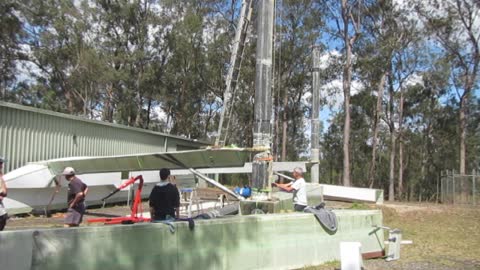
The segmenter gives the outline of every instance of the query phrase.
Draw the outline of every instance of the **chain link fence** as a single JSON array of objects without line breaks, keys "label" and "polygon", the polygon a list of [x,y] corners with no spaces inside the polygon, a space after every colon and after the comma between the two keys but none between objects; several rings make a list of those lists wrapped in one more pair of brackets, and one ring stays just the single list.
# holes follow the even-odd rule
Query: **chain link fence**
[{"label": "chain link fence", "polygon": [[477,171],[472,171],[472,174],[459,174],[454,171],[446,171],[441,173],[441,202],[451,204],[463,204],[476,205],[480,203],[480,175]]}]

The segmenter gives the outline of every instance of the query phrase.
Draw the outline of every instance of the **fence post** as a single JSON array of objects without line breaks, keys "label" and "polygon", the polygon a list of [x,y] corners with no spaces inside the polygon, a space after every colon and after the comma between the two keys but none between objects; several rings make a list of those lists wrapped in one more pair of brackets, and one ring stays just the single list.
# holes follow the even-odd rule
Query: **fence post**
[{"label": "fence post", "polygon": [[443,175],[443,171],[441,171],[440,176],[440,200],[443,204],[444,202],[444,191],[443,187],[444,187]]},{"label": "fence post", "polygon": [[476,172],[474,168],[472,171],[472,199],[474,207],[476,204],[475,195],[476,197],[476,178],[475,180]]},{"label": "fence post", "polygon": [[454,173],[455,173],[453,169],[452,171],[452,175],[451,173],[452,179],[452,202],[454,206],[455,204],[455,196],[456,198],[455,189],[455,178]]},{"label": "fence post", "polygon": [[444,191],[444,198],[445,202],[446,202],[450,203],[449,196],[449,187],[448,174],[448,170],[446,170],[444,178],[444,186],[445,184]]},{"label": "fence post", "polygon": [[437,174],[436,189],[436,204],[440,203],[439,202],[440,184],[441,186],[441,172],[440,174],[440,178]]},{"label": "fence post", "polygon": [[454,183],[453,172],[454,171],[450,170],[448,177],[450,185],[451,185],[450,190],[450,194],[449,192],[450,198],[450,203],[453,204],[454,204],[454,189],[455,191]]}]

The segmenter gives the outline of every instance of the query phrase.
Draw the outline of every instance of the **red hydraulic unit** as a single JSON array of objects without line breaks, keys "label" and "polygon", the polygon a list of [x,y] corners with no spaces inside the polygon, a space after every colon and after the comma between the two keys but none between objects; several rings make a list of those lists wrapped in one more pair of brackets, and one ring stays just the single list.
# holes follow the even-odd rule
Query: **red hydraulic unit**
[{"label": "red hydraulic unit", "polygon": [[131,215],[128,217],[98,218],[88,219],[87,222],[91,223],[95,223],[97,222],[107,224],[131,224],[141,222],[148,222],[152,219],[148,218],[144,218],[142,214],[141,195],[144,181],[142,175],[138,175],[140,176],[132,177],[127,181],[118,187],[118,188],[102,199],[104,201],[126,187],[133,184],[138,180],[139,182],[138,188],[136,191],[132,208],[131,209]]}]

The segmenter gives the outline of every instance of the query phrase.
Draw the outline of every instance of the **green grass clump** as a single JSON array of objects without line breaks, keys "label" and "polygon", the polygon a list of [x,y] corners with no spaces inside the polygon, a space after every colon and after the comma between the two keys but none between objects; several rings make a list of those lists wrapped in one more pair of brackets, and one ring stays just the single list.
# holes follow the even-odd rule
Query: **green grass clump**
[{"label": "green grass clump", "polygon": [[349,209],[358,210],[363,210],[370,209],[366,204],[362,203],[360,203],[354,202],[349,208]]}]

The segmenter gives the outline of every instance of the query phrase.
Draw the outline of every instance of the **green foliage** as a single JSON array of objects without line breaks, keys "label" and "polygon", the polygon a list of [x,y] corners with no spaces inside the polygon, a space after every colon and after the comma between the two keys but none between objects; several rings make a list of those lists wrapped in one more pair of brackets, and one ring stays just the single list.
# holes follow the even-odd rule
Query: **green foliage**
[{"label": "green foliage", "polygon": [[0,68],[1,72],[0,77],[0,96],[2,99],[6,99],[7,95],[6,91],[14,79],[15,71],[15,60],[22,59],[25,57],[19,50],[19,42],[24,34],[21,28],[21,24],[20,20],[17,16],[16,12],[18,9],[18,4],[14,1],[6,0],[0,2]]},{"label": "green foliage", "polygon": [[[41,108],[204,140],[213,140],[224,100],[225,80],[241,1],[202,0],[174,1],[143,0],[93,1],[33,0],[17,1],[5,0],[0,2],[0,99]],[[388,189],[390,173],[390,153],[395,153],[394,178],[398,179],[398,167],[402,162],[405,193],[402,198],[431,200],[435,198],[439,171],[458,167],[461,138],[459,114],[462,109],[466,114],[466,166],[469,171],[480,167],[480,106],[478,92],[478,44],[468,32],[470,24],[478,18],[471,15],[480,8],[469,0],[458,1],[458,6],[433,0],[438,9],[446,8],[442,18],[429,11],[427,2],[414,0],[406,7],[395,6],[395,1],[370,1],[347,1],[356,19],[360,18],[361,26],[353,48],[354,55],[353,78],[361,87],[351,94],[350,171],[353,186],[368,186],[372,154],[376,150],[374,178],[375,188]],[[272,128],[275,158],[281,159],[282,147],[286,150],[285,160],[306,159],[310,139],[306,123],[312,115],[309,96],[311,92],[312,45],[318,45],[324,54],[331,53],[330,63],[320,70],[322,107],[332,109],[331,118],[321,137],[320,182],[340,184],[343,176],[343,147],[344,111],[333,109],[342,99],[341,88],[325,86],[340,79],[344,66],[341,24],[341,1],[284,0],[276,2],[273,94],[274,124]],[[256,67],[256,7],[254,7],[240,72],[233,97],[226,144],[250,147],[253,140],[253,120]],[[381,103],[379,128],[376,149],[372,145],[378,91],[381,78],[386,74],[387,78]],[[244,183],[249,177],[242,176],[237,179],[224,179],[230,183]],[[399,144],[403,144],[404,160],[398,158]],[[389,137],[394,134],[398,144],[392,148]],[[348,35],[353,36],[356,31],[350,21]],[[418,28],[417,20],[421,19],[425,29]],[[403,97],[403,112],[400,120],[401,97]],[[417,83],[411,83],[411,77],[417,78]],[[283,135],[283,124],[288,127]]]},{"label": "green foliage", "polygon": [[305,136],[306,131],[302,123],[310,114],[310,107],[302,102],[302,98],[306,92],[311,91],[311,75],[309,71],[312,64],[311,51],[313,46],[316,42],[320,35],[320,30],[324,23],[318,3],[314,1],[282,1],[277,10],[278,16],[276,28],[279,37],[276,43],[275,56],[277,54],[275,70],[276,85],[274,94],[275,113],[279,120],[279,128],[274,134],[281,139],[284,135],[281,128],[285,117],[289,128],[286,135],[288,139],[287,145],[283,146],[280,139],[277,148],[277,155],[280,156],[282,147],[286,147],[287,156],[285,160],[296,160],[303,153],[309,142],[309,138]]}]

